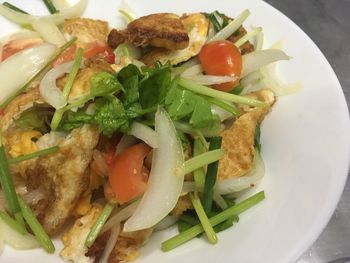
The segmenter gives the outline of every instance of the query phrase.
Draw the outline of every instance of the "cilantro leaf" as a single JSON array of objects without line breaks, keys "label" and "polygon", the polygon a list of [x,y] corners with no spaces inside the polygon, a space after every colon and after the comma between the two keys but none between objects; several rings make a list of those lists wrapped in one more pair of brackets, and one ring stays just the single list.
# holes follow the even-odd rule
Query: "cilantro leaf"
[{"label": "cilantro leaf", "polygon": [[151,74],[142,80],[139,87],[140,101],[142,108],[150,108],[158,105],[163,103],[165,99],[166,95],[171,84],[171,70],[170,66],[166,66],[168,67],[163,67],[159,69],[153,69],[147,73]]},{"label": "cilantro leaf", "polygon": [[92,97],[97,97],[115,93],[116,92],[122,90],[124,90],[122,85],[120,84],[118,80],[113,74],[106,72],[101,72],[94,74],[91,78],[91,90],[90,92]]},{"label": "cilantro leaf", "polygon": [[83,111],[79,111],[75,112],[71,111],[68,111],[64,119],[61,123],[60,125],[60,129],[66,131],[70,131],[76,128],[78,128],[82,126],[84,124],[88,124],[92,123],[93,117],[93,116],[87,114]]},{"label": "cilantro leaf", "polygon": [[100,132],[101,132],[108,137],[112,136],[115,131],[119,130],[125,132],[129,131],[129,121],[127,116],[123,105],[120,100],[113,96],[106,96],[101,98],[100,98],[95,101],[96,108],[96,112],[94,116],[93,121],[98,127]]}]

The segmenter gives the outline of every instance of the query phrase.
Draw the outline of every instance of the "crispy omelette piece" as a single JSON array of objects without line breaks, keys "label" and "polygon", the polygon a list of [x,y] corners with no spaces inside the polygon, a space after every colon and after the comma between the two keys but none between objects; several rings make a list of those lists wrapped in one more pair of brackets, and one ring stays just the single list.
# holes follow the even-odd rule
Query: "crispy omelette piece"
[{"label": "crispy omelette piece", "polygon": [[73,226],[67,231],[62,235],[62,240],[64,247],[61,251],[60,255],[65,261],[70,262],[68,261],[83,263],[87,263],[93,261],[85,255],[89,249],[85,245],[85,240],[89,233],[92,227],[102,211],[102,206],[98,204],[93,204],[92,207],[87,214],[76,220]]},{"label": "crispy omelette piece", "polygon": [[[78,73],[73,83],[72,89],[71,89],[68,100],[70,103],[80,99],[90,93],[91,85],[91,77],[95,74],[103,71],[111,73],[115,73],[114,72],[109,63],[102,58],[96,57],[89,59],[84,62],[85,68],[81,69]],[[62,90],[67,80],[66,76],[57,80],[57,86]]]},{"label": "crispy omelette piece", "polygon": [[81,196],[88,186],[89,182],[89,164],[92,158],[92,152],[98,143],[99,133],[95,127],[88,125],[84,125],[83,127],[73,130],[59,146],[59,151],[42,157],[38,158],[34,166],[30,167],[26,172],[27,176],[27,186],[29,191],[34,190],[40,187],[44,189],[46,196],[44,203],[40,203],[40,206],[33,208],[46,231],[51,235],[56,233],[71,215]]},{"label": "crispy omelette piece", "polygon": [[218,180],[222,180],[234,177],[244,176],[251,168],[254,156],[254,141],[256,128],[262,121],[271,108],[275,100],[274,94],[271,90],[265,89],[246,95],[249,97],[267,102],[269,106],[262,108],[242,108],[245,112],[236,120],[230,128],[222,132],[222,148],[224,149],[225,153],[223,157],[219,162],[218,173]]},{"label": "crispy omelette piece", "polygon": [[186,30],[180,19],[176,14],[168,13],[158,13],[141,17],[129,23],[126,30],[119,30],[113,29],[108,36],[108,43],[112,48],[116,48],[120,44],[126,42],[133,44],[135,46],[143,46],[150,45],[156,47],[161,47],[170,50],[176,50],[186,48],[189,43],[189,38]]},{"label": "crispy omelette piece", "polygon": [[66,19],[63,25],[63,31],[69,35],[77,37],[77,42],[76,40],[77,47],[85,48],[89,42],[101,41],[104,43],[106,43],[109,30],[108,22],[99,20],[84,18],[74,18],[72,19]]},{"label": "crispy omelette piece", "polygon": [[[131,262],[140,256],[139,250],[147,241],[153,232],[153,227],[148,229],[125,233],[126,232],[121,232],[118,238],[117,242],[110,255],[108,259],[108,263]],[[89,249],[86,255],[93,259],[94,262],[99,262],[101,256],[104,250],[106,244],[110,235],[110,232],[105,232],[97,238],[97,239],[94,243]]]},{"label": "crispy omelette piece", "polygon": [[172,51],[162,48],[155,48],[150,51],[144,55],[141,59],[142,62],[149,66],[153,66],[156,61],[160,61],[164,65],[168,60],[174,65],[186,61],[192,57],[197,55],[206,41],[209,27],[209,21],[204,14],[199,13],[195,13],[182,16],[181,21],[185,28],[189,36],[189,43],[188,47],[180,50]]}]

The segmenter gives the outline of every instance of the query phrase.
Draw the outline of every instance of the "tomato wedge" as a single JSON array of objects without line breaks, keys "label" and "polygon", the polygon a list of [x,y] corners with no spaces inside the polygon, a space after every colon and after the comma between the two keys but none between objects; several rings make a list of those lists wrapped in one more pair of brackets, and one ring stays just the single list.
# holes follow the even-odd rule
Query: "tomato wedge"
[{"label": "tomato wedge", "polygon": [[[114,64],[115,59],[115,55],[112,49],[107,45],[102,42],[98,41],[94,41],[96,42],[89,43],[84,50],[84,58],[91,58],[99,54],[102,57],[110,64]],[[74,60],[77,48],[76,45],[73,45],[70,47],[61,54],[53,64],[54,66]]]},{"label": "tomato wedge", "polygon": [[148,145],[144,143],[140,143],[130,147],[125,150],[121,153],[116,156],[115,157],[112,163],[109,167],[109,181],[110,185],[118,203],[122,204],[131,200],[143,194],[146,189],[147,185],[148,176],[149,172],[143,165],[144,160],[147,155],[151,149]]},{"label": "tomato wedge", "polygon": [[6,44],[4,44],[2,52],[1,61],[3,61],[7,59],[7,58],[20,51],[33,46],[35,45],[43,42],[41,38],[27,38],[25,39],[17,39],[8,41]]},{"label": "tomato wedge", "polygon": [[213,41],[208,43],[203,46],[199,54],[199,58],[202,65],[205,73],[211,75],[216,75],[221,76],[225,75],[232,76],[236,76],[237,80],[221,84],[213,85],[213,88],[223,91],[230,91],[235,87],[239,80],[242,70],[242,57],[240,53],[238,48],[231,42],[226,40],[222,40],[218,41]]}]

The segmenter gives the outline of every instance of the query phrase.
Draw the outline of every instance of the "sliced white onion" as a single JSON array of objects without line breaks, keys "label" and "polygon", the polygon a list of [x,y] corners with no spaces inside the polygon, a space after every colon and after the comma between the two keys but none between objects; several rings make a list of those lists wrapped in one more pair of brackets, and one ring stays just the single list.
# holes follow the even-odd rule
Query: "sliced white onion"
[{"label": "sliced white onion", "polygon": [[4,44],[9,41],[14,40],[24,39],[31,38],[40,38],[40,35],[36,32],[29,30],[21,30],[12,34],[6,35],[0,38],[0,43]]},{"label": "sliced white onion", "polygon": [[158,135],[154,130],[147,126],[141,123],[135,122],[133,122],[131,127],[130,134],[143,141],[153,148],[158,148],[159,146],[159,142]]},{"label": "sliced white onion", "polygon": [[282,80],[281,74],[278,73],[277,63],[273,63],[263,67],[260,71],[260,72],[263,77],[263,81],[264,85],[272,90],[278,96],[285,96],[293,94],[298,92],[302,89],[303,85],[299,82],[293,83],[287,83],[283,78]]},{"label": "sliced white onion", "polygon": [[201,65],[200,64],[196,64],[194,65],[189,67],[184,71],[183,72],[181,75],[183,77],[192,76],[200,74],[203,72],[203,69]]},{"label": "sliced white onion", "polygon": [[199,74],[201,75],[189,76],[183,76],[183,78],[196,82],[197,84],[206,85],[211,85],[224,83],[234,81],[238,78],[234,76],[221,76],[207,75]]},{"label": "sliced white onion", "polygon": [[52,0],[53,5],[59,10],[62,11],[62,10],[70,8],[70,4],[65,0]]},{"label": "sliced white onion", "polygon": [[238,192],[245,189],[252,187],[253,187],[264,177],[265,171],[265,166],[263,161],[259,153],[256,150],[254,158],[254,166],[253,170],[248,173],[247,175],[239,177],[227,179],[222,181],[217,181],[216,185],[215,186],[215,191],[219,194],[229,194],[234,192]]},{"label": "sliced white onion", "polygon": [[4,242],[5,243],[9,245],[13,248],[17,250],[27,250],[37,248],[41,247],[40,246],[40,245],[34,236],[28,233],[24,235],[22,235],[16,231],[14,230],[0,219],[0,228],[3,234],[3,238]]},{"label": "sliced white onion", "polygon": [[186,181],[183,183],[182,194],[190,193],[188,192],[194,192],[195,188],[195,183],[192,181]]},{"label": "sliced white onion", "polygon": [[64,63],[57,66],[48,71],[42,79],[40,83],[40,88],[39,86],[40,93],[42,97],[46,102],[52,106],[57,109],[59,109],[63,107],[67,104],[67,100],[64,97],[61,89],[59,89],[56,85],[56,80],[61,77],[65,74],[70,72],[72,67],[74,63],[74,61],[69,61],[71,62]]},{"label": "sliced white onion", "polygon": [[41,19],[34,20],[32,24],[32,26],[42,37],[46,42],[54,44],[58,47],[63,46],[66,42],[66,40],[62,33],[59,29],[56,24],[49,20],[48,19],[40,18]]},{"label": "sliced white onion", "polygon": [[1,42],[0,44],[0,63],[2,60],[3,49],[3,45]]},{"label": "sliced white onion", "polygon": [[108,258],[114,247],[117,241],[121,228],[120,224],[117,224],[112,227],[110,236],[107,242],[101,257],[99,263],[106,263],[108,262]]},{"label": "sliced white onion", "polygon": [[126,149],[135,144],[138,142],[138,139],[135,137],[131,135],[123,135],[123,136],[117,145],[116,150],[116,154],[120,154],[122,152]]},{"label": "sliced white onion", "polygon": [[80,0],[78,3],[71,7],[60,11],[60,12],[52,15],[46,16],[36,16],[25,14],[18,12],[15,11],[3,5],[0,5],[0,14],[10,20],[16,23],[21,25],[26,24],[31,24],[36,20],[40,18],[44,18],[49,20],[58,25],[63,23],[65,19],[76,18],[81,16],[81,15],[84,11],[87,5],[88,0]]},{"label": "sliced white onion", "polygon": [[132,217],[127,220],[124,226],[124,231],[127,232],[150,228],[162,220],[175,206],[181,193],[184,179],[184,174],[183,170],[184,162],[184,156],[181,142],[179,141],[175,127],[167,112],[163,109],[159,108],[155,116],[155,129],[159,136],[159,148],[153,150],[153,154],[152,165],[146,191],[143,196],[140,203]]},{"label": "sliced white onion", "polygon": [[231,36],[232,34],[238,30],[243,23],[248,17],[250,15],[250,11],[248,10],[244,10],[239,16],[232,21],[225,27],[210,39],[209,38],[208,42],[213,41],[220,40],[224,40]]},{"label": "sliced white onion", "polygon": [[243,64],[242,68],[243,68],[241,77],[244,77],[253,72],[258,70],[264,66],[277,61],[284,60],[289,60],[290,58],[289,56],[285,54],[282,50],[276,49],[267,49],[265,50],[261,50],[252,52],[242,56],[242,64]]},{"label": "sliced white onion", "polygon": [[4,247],[4,235],[3,230],[0,226],[0,255],[2,254]]},{"label": "sliced white onion", "polygon": [[132,216],[136,209],[139,204],[139,201],[136,201],[124,207],[120,210],[114,215],[110,217],[110,219],[106,222],[101,231],[101,233],[103,233],[107,231],[113,227],[114,226],[119,224],[127,219]]},{"label": "sliced white onion", "polygon": [[155,227],[155,231],[160,231],[168,228],[175,224],[178,220],[179,216],[174,216],[168,215],[158,223],[157,223]]},{"label": "sliced white onion", "polygon": [[26,49],[15,54],[10,57],[4,61],[0,63],[0,77],[1,81],[0,94],[0,104],[2,103],[21,88],[25,83],[37,73],[39,72],[56,50],[56,46],[49,44],[39,44],[31,48]]}]

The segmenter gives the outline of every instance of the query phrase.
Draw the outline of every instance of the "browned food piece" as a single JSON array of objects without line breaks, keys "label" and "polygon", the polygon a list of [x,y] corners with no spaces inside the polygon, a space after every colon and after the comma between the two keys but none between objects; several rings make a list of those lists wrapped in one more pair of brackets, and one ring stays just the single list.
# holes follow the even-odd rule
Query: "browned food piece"
[{"label": "browned food piece", "polygon": [[[91,78],[94,74],[99,73],[103,71],[111,73],[115,73],[114,72],[109,63],[108,63],[103,59],[98,57],[94,57],[85,61],[85,68],[81,69],[74,80],[72,88],[69,95],[68,101],[71,102],[78,100],[90,93],[91,85]],[[61,77],[57,82],[57,86],[62,90],[67,80],[67,77]]]},{"label": "browned food piece", "polygon": [[97,204],[93,204],[92,208],[91,208],[87,214],[76,220],[73,226],[67,231],[62,235],[62,240],[64,247],[61,251],[60,255],[65,261],[82,262],[88,262],[91,260],[85,255],[89,249],[85,245],[85,240],[98,217],[101,213],[102,209],[101,205]]},{"label": "browned food piece", "polygon": [[176,14],[168,13],[157,13],[141,17],[129,23],[126,30],[120,31],[113,29],[108,36],[108,43],[112,48],[116,48],[120,43],[128,42],[136,46],[144,46],[148,45],[165,48],[169,50],[176,50],[186,48],[189,43],[189,37],[180,19]]},{"label": "browned food piece", "polygon": [[40,93],[38,87],[36,87],[21,95],[16,97],[11,103],[6,106],[3,112],[3,115],[1,119],[1,129],[4,134],[10,127],[13,123],[13,120],[17,118],[26,110],[34,106],[34,102],[39,103],[43,103],[43,102],[40,98]]},{"label": "browned food piece", "polygon": [[[246,35],[247,32],[243,26],[241,26],[238,30],[236,34],[236,32],[229,37],[228,40],[234,43],[238,40],[245,35]],[[247,40],[244,44],[239,47],[240,50],[242,55],[249,53],[254,51],[254,45],[252,44],[248,41]]]},{"label": "browned food piece", "polygon": [[[142,246],[146,243],[153,231],[153,227],[149,229],[147,229],[128,233],[122,232],[119,236],[116,244],[108,259],[108,263],[130,262],[136,259],[140,255],[139,250]],[[93,259],[97,263],[100,259],[104,250],[106,244],[110,235],[110,232],[105,232],[97,238],[95,242],[89,249],[86,255]]]},{"label": "browned food piece", "polygon": [[27,185],[29,192],[40,187],[44,189],[46,198],[41,202],[40,207],[33,207],[46,231],[50,234],[55,234],[71,215],[73,210],[82,194],[87,188],[89,181],[89,172],[88,167],[92,157],[92,151],[97,145],[99,134],[96,128],[88,125],[74,130],[63,142],[59,144],[60,148],[58,152],[38,158],[33,166],[28,168],[26,172],[27,178]]},{"label": "browned food piece", "polygon": [[234,177],[244,176],[251,169],[254,156],[254,141],[256,128],[262,121],[271,108],[275,100],[274,93],[270,90],[266,89],[247,95],[249,97],[267,102],[270,105],[263,108],[252,108],[254,109],[244,108],[245,112],[236,120],[230,128],[222,132],[222,148],[224,149],[225,153],[223,157],[219,162],[218,175],[218,180],[222,180]]},{"label": "browned food piece", "polygon": [[168,61],[174,65],[188,60],[192,57],[197,55],[206,41],[209,27],[209,21],[206,16],[200,13],[195,13],[182,16],[181,21],[185,28],[189,36],[189,43],[188,47],[180,50],[172,51],[162,48],[154,48],[145,54],[141,59],[142,62],[149,66],[153,66],[156,61],[160,61],[163,65]]},{"label": "browned food piece", "polygon": [[69,35],[77,37],[76,43],[78,47],[86,48],[87,44],[92,42],[99,41],[106,43],[108,34],[109,32],[109,28],[108,23],[104,21],[85,18],[74,18],[65,20],[63,27],[63,31]]},{"label": "browned food piece", "polygon": [[185,211],[191,209],[193,207],[189,196],[187,193],[186,195],[182,196],[179,198],[177,203],[173,210],[171,211],[171,215],[173,215],[175,216],[183,214]]}]

